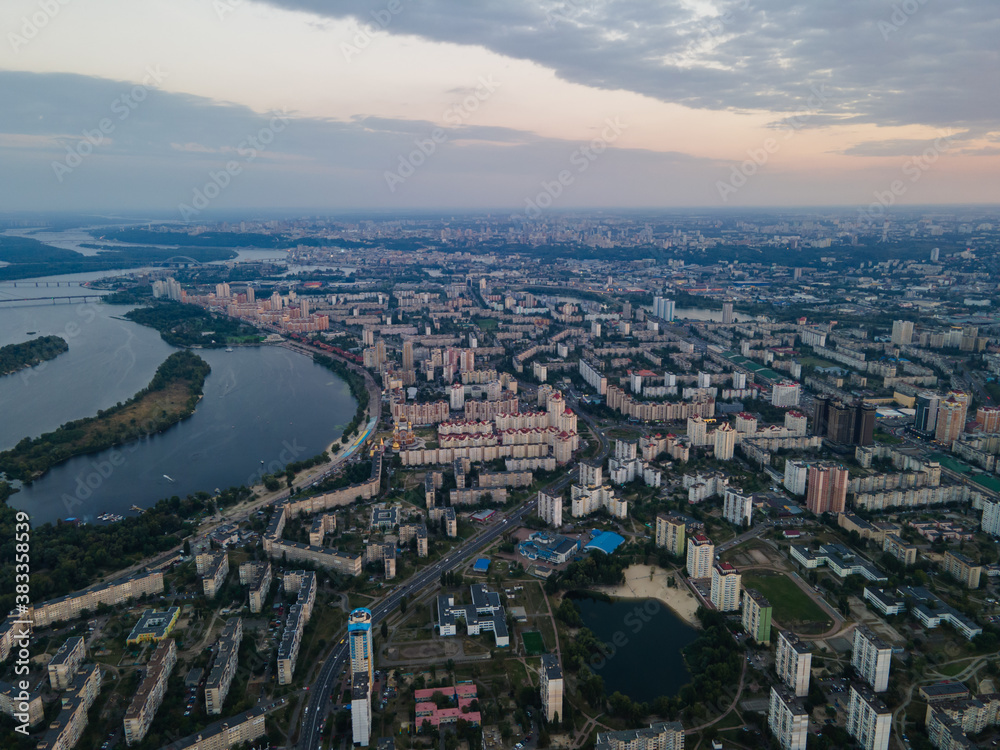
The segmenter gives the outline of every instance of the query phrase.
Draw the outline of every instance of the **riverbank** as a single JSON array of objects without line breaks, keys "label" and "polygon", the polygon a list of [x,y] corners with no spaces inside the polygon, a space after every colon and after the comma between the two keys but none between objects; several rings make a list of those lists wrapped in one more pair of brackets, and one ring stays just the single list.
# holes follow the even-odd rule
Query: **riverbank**
[{"label": "riverbank", "polygon": [[700,628],[701,624],[696,615],[699,604],[697,599],[684,584],[679,582],[677,586],[671,587],[667,585],[668,579],[676,575],[679,579],[680,573],[675,574],[656,566],[642,565],[631,565],[624,572],[625,583],[615,586],[605,586],[593,587],[598,591],[613,597],[647,599],[652,598],[664,603],[679,617],[692,627]]},{"label": "riverbank", "polygon": [[21,370],[36,366],[44,362],[55,358],[69,349],[68,343],[61,336],[41,336],[22,343],[6,345],[0,348],[0,377],[15,373]]},{"label": "riverbank", "polygon": [[204,383],[211,369],[205,361],[189,350],[171,354],[159,367],[149,385],[126,402],[87,418],[66,423],[54,431],[33,439],[22,439],[13,449],[0,453],[0,470],[10,479],[29,481],[40,478],[51,468],[76,456],[95,453],[160,432],[193,414],[203,392]]}]

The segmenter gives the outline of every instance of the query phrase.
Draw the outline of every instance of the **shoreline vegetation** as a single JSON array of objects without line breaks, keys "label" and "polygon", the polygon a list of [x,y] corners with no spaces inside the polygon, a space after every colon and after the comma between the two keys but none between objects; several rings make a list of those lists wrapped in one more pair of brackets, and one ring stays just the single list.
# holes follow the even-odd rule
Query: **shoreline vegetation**
[{"label": "shoreline vegetation", "polygon": [[58,336],[41,336],[21,343],[4,346],[0,349],[0,377],[16,373],[24,369],[30,368],[55,358],[69,349],[68,343],[62,338]]},{"label": "shoreline vegetation", "polygon": [[[215,315],[197,306],[170,301],[151,301],[152,305],[139,307],[125,313],[124,317],[133,322],[159,331],[161,338],[169,345],[180,347],[220,348],[235,344],[260,344],[263,338],[255,327],[223,315]],[[134,304],[126,297],[113,299],[112,304]]]},{"label": "shoreline vegetation", "polygon": [[55,430],[33,439],[24,437],[14,448],[0,453],[0,470],[7,478],[28,482],[41,477],[51,468],[74,457],[102,451],[160,432],[193,414],[203,392],[204,383],[210,371],[209,365],[193,352],[185,350],[171,354],[158,368],[149,385],[127,401],[98,412],[96,416],[68,422]]},{"label": "shoreline vegetation", "polygon": [[631,565],[624,572],[624,583],[613,586],[598,586],[593,588],[597,593],[617,598],[630,599],[655,599],[663,603],[676,615],[693,628],[702,629],[702,624],[697,615],[699,604],[698,600],[685,585],[681,584],[671,587],[667,585],[668,579],[678,575],[657,566],[645,565]]}]

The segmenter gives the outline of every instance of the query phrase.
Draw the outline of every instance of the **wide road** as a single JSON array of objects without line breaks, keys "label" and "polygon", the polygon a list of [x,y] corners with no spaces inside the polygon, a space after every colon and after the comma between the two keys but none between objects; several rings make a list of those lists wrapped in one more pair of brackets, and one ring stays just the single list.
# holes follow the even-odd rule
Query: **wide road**
[{"label": "wide road", "polygon": [[[399,606],[402,597],[416,595],[425,588],[440,581],[441,573],[458,567],[464,560],[483,549],[507,532],[517,528],[525,517],[534,511],[537,506],[537,499],[532,499],[440,560],[419,572],[371,607],[373,624],[377,624]],[[331,692],[341,672],[349,658],[349,648],[347,642],[338,640],[323,665],[316,680],[311,684],[307,711],[302,720],[297,748],[301,750],[320,747],[320,727],[328,711]],[[574,470],[570,468],[567,474],[545,488],[548,493],[560,493],[573,479]],[[597,459],[602,462],[607,457],[610,445],[606,437],[596,429],[596,425],[578,411],[578,415],[591,425],[601,441],[601,451]]]}]

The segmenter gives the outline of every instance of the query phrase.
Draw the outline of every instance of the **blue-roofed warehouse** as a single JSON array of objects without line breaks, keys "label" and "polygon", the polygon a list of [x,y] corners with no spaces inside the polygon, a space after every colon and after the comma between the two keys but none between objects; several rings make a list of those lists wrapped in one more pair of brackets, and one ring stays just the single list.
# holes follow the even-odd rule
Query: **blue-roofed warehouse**
[{"label": "blue-roofed warehouse", "polygon": [[608,554],[612,554],[625,540],[622,536],[614,532],[603,532],[599,530],[594,530],[591,532],[592,540],[584,546],[584,551],[595,550]]},{"label": "blue-roofed warehouse", "polygon": [[487,573],[491,561],[487,558],[478,558],[474,564],[473,568],[474,572],[479,573]]}]

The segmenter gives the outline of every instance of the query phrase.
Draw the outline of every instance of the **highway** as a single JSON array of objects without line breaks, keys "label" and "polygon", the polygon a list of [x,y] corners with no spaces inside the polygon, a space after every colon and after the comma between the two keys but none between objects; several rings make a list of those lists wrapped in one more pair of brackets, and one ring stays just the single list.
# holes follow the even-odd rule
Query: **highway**
[{"label": "highway", "polygon": [[[535,510],[538,499],[532,499],[437,562],[416,574],[374,605],[371,609],[373,617],[373,625],[379,623],[398,607],[402,597],[416,595],[428,586],[438,583],[442,572],[456,568],[467,558],[483,549],[507,532],[516,529],[524,518]],[[343,630],[310,689],[307,711],[302,720],[299,739],[297,747],[301,750],[320,747],[320,727],[329,709],[331,692],[349,657],[348,643],[340,639]],[[576,410],[577,416],[588,424],[600,440],[601,450],[596,460],[604,461],[610,451],[610,442],[590,417]],[[565,475],[545,488],[547,493],[559,493],[572,481],[574,472],[572,466]]]}]

